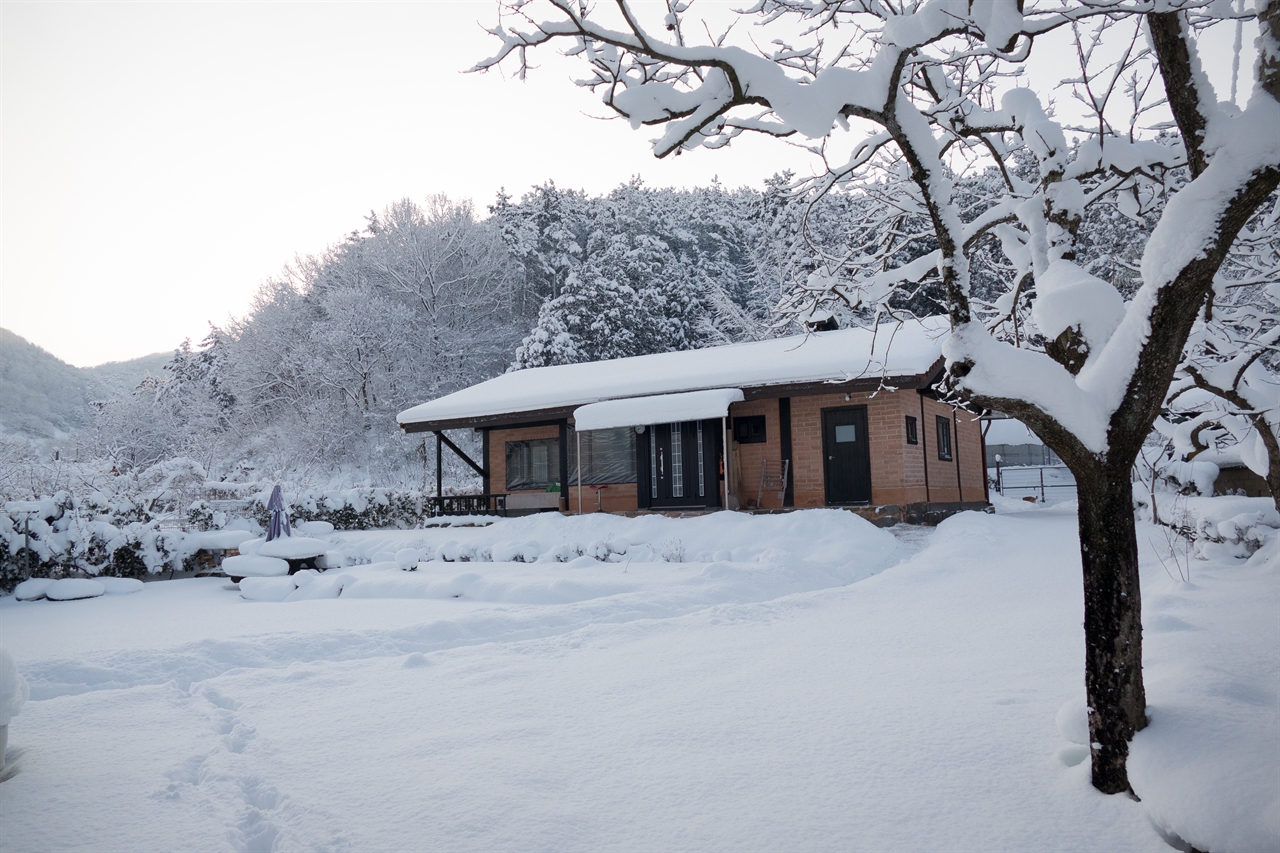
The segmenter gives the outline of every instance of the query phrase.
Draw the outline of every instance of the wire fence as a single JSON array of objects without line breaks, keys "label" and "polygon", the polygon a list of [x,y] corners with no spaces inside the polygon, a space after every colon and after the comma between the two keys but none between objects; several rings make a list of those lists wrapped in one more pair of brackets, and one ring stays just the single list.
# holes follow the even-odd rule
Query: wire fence
[{"label": "wire fence", "polygon": [[1077,487],[1072,472],[1065,466],[1008,466],[998,465],[993,469],[988,469],[988,475],[992,480],[994,490],[1007,497],[1020,498],[1033,497],[1041,502],[1076,499]]}]

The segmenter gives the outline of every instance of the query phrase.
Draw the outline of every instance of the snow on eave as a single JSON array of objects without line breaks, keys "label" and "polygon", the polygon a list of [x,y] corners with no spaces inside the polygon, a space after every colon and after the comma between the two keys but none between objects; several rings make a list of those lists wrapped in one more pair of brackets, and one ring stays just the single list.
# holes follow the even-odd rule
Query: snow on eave
[{"label": "snow on eave", "polygon": [[858,327],[762,341],[604,361],[534,368],[508,373],[399,413],[399,425],[415,430],[462,426],[461,422],[524,414],[551,413],[564,418],[563,410],[601,401],[725,388],[762,388],[810,383],[843,383],[859,380],[885,380],[888,385],[908,383],[932,372],[939,363],[943,339],[950,331],[944,316],[880,327],[876,332]]}]

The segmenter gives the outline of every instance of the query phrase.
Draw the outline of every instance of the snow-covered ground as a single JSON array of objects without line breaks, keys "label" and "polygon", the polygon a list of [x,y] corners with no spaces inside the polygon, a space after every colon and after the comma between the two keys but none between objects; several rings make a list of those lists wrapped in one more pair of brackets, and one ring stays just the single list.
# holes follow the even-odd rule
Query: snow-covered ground
[{"label": "snow-covered ground", "polygon": [[[998,516],[964,513],[936,528],[881,531],[846,512],[816,511],[753,517],[725,513],[696,520],[532,517],[479,528],[333,534],[325,539],[351,563],[300,586],[341,596],[279,602],[246,601],[224,578],[150,583],[140,593],[69,602],[0,600],[3,640],[31,685],[31,699],[10,725],[9,748],[21,771],[0,786],[0,850],[113,850],[734,849],[1168,851],[1171,831],[1208,850],[1280,850],[1280,565],[1275,552],[1195,563],[1190,583],[1165,570],[1143,529],[1147,682],[1152,724],[1133,744],[1132,781],[1142,801],[1100,795],[1089,786],[1085,748],[1067,740],[1082,715],[1082,599],[1073,510],[1007,502]],[[423,562],[411,573],[396,564],[444,553],[537,562]]]}]

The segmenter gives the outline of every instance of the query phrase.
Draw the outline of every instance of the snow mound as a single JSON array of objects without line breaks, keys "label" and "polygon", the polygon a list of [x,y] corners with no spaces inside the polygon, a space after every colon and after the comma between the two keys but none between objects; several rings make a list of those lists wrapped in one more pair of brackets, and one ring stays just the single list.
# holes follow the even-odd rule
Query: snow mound
[{"label": "snow mound", "polygon": [[316,558],[316,565],[322,569],[329,569],[340,568],[345,565],[345,557],[340,551],[328,551]]},{"label": "snow mound", "polygon": [[77,578],[64,578],[55,581],[45,589],[45,596],[51,600],[63,601],[84,599],[98,597],[104,595],[106,591],[105,587],[100,581]]},{"label": "snow mound", "polygon": [[334,532],[334,525],[330,522],[318,520],[299,522],[293,525],[295,530],[313,537],[327,535]]},{"label": "snow mound", "polygon": [[418,564],[421,558],[419,551],[414,548],[405,548],[397,551],[395,555],[395,560],[401,569],[408,570],[415,568]]},{"label": "snow mound", "polygon": [[328,550],[329,546],[322,541],[314,538],[290,536],[263,543],[256,551],[260,556],[287,559],[303,559],[320,556]]},{"label": "snow mound", "polygon": [[293,577],[288,576],[283,577],[246,577],[240,582],[239,586],[242,598],[252,601],[265,601],[276,602],[283,601],[295,591],[296,587]]},{"label": "snow mound", "polygon": [[137,579],[100,576],[94,579],[103,586],[107,595],[122,595],[140,592],[144,587],[143,581]]},{"label": "snow mound", "polygon": [[188,534],[185,540],[185,544],[196,549],[238,549],[242,543],[255,538],[252,533],[242,530],[217,530]]},{"label": "snow mound", "polygon": [[[29,686],[26,680],[17,670],[16,663],[8,651],[0,646],[0,726],[7,726],[12,718],[18,715],[29,696]],[[2,754],[0,756],[0,766],[4,763]]]},{"label": "snow mound", "polygon": [[283,600],[290,601],[328,599],[338,598],[346,586],[354,582],[354,578],[350,574],[335,575],[319,575],[303,581],[304,573],[299,573],[293,576],[297,583],[297,588]]},{"label": "snow mound", "polygon": [[49,578],[31,578],[20,583],[15,587],[14,594],[16,601],[29,601],[44,598],[46,590],[54,581]]},{"label": "snow mound", "polygon": [[285,560],[275,557],[251,555],[241,555],[226,558],[221,565],[225,574],[230,577],[275,577],[289,574],[289,565]]},{"label": "snow mound", "polygon": [[1059,731],[1066,740],[1074,744],[1087,746],[1090,742],[1088,715],[1085,699],[1081,696],[1067,702],[1062,705],[1056,716],[1056,723]]}]

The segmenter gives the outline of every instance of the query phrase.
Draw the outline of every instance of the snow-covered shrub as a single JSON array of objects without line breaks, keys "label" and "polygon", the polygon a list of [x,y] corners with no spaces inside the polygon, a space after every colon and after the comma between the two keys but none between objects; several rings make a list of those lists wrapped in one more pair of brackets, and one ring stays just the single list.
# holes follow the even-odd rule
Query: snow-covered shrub
[{"label": "snow-covered shrub", "polygon": [[[416,490],[399,490],[380,488],[361,488],[357,489],[324,491],[306,490],[284,495],[291,521],[322,521],[330,523],[336,530],[407,529],[419,526],[427,515],[427,504],[424,493]],[[264,490],[252,497],[252,515],[263,527],[268,523],[270,514],[266,507],[270,490]]]},{"label": "snow-covered shrub", "polygon": [[676,539],[664,541],[661,546],[661,556],[664,561],[671,562],[684,562],[686,554],[685,546],[681,540]]},{"label": "snow-covered shrub", "polygon": [[64,492],[35,501],[9,503],[0,518],[0,590],[7,592],[27,577],[99,576],[137,578],[171,568],[184,557],[181,531],[160,530],[156,521],[129,521],[138,505],[126,500],[108,500],[99,493],[81,501]]},{"label": "snow-covered shrub", "polygon": [[202,499],[192,502],[187,508],[185,515],[186,523],[189,529],[202,531],[211,529],[218,526],[215,521],[215,509],[206,501]]}]

